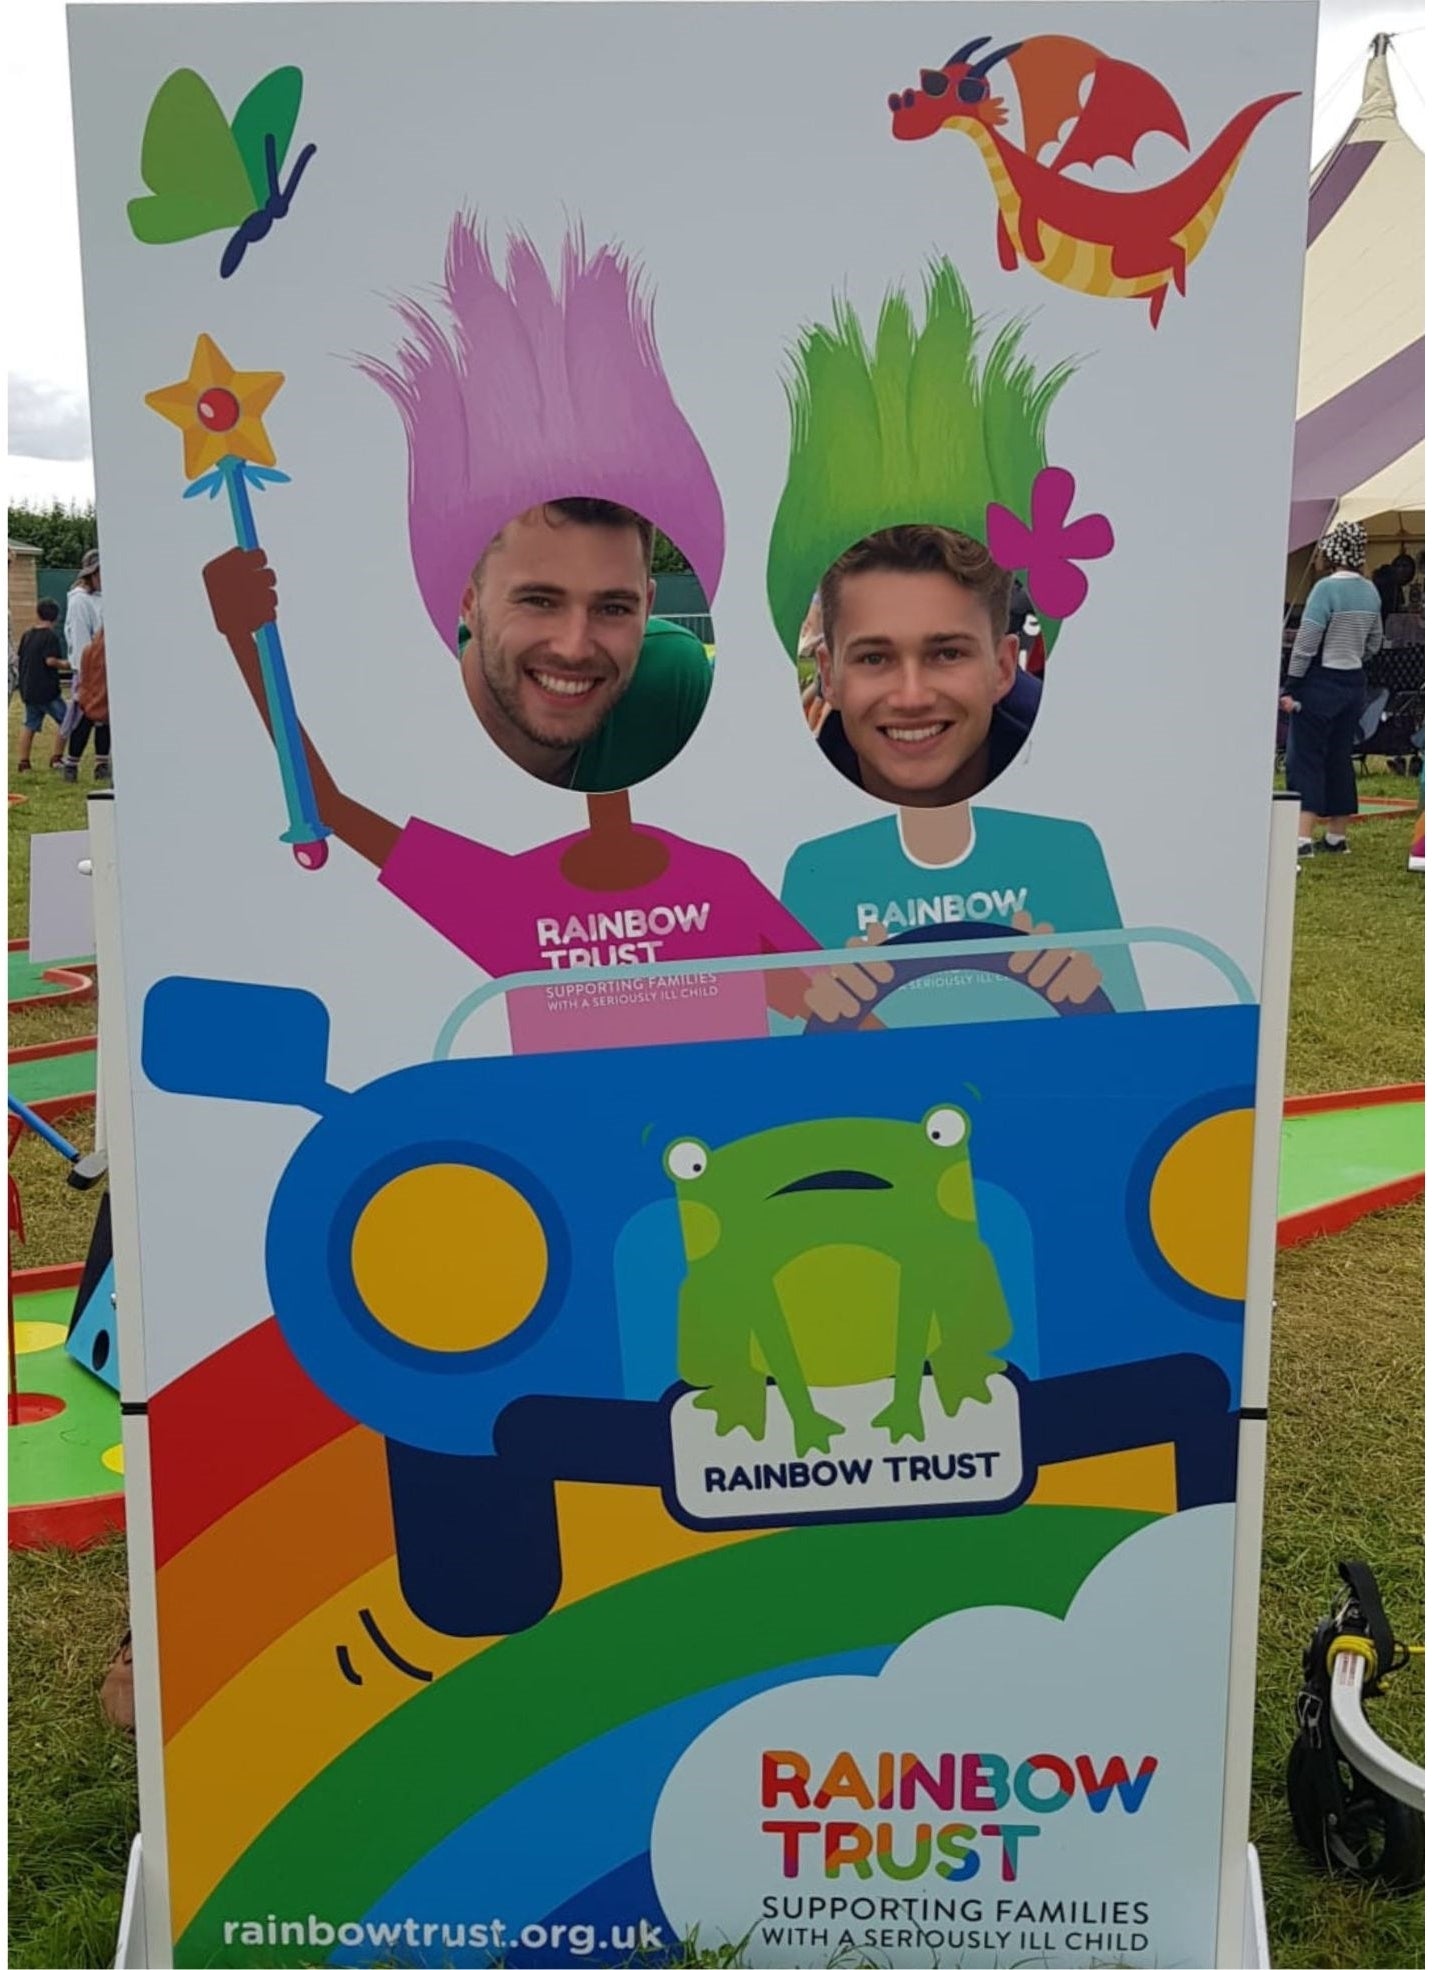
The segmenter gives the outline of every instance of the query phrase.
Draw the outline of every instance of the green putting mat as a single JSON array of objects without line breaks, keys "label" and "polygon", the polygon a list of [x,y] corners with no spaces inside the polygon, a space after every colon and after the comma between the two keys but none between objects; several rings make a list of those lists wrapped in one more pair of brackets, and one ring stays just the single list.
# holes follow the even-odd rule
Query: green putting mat
[{"label": "green putting mat", "polygon": [[1349,1109],[1320,1111],[1284,1117],[1279,1198],[1279,1217],[1290,1216],[1365,1190],[1424,1171],[1424,1101],[1416,1099]]},{"label": "green putting mat", "polygon": [[63,1406],[44,1418],[9,1428],[9,1502],[12,1507],[49,1504],[121,1491],[123,1477],[118,1469],[121,1426],[118,1396],[65,1353],[64,1345],[76,1291],[73,1287],[42,1293],[17,1293],[15,1300],[18,1382],[21,1395],[55,1399]]},{"label": "green putting mat", "polygon": [[8,1090],[18,1099],[32,1106],[38,1102],[84,1092],[92,1093],[96,1086],[96,1050],[91,1047],[83,1050],[24,1061],[10,1061]]},{"label": "green putting mat", "polygon": [[63,969],[66,964],[77,965],[94,962],[92,956],[67,960],[53,960],[45,965],[32,964],[26,950],[11,950],[8,955],[9,963],[8,997],[10,1001],[40,996],[51,996],[70,990],[72,986],[59,982],[46,981],[43,976],[44,970]]}]

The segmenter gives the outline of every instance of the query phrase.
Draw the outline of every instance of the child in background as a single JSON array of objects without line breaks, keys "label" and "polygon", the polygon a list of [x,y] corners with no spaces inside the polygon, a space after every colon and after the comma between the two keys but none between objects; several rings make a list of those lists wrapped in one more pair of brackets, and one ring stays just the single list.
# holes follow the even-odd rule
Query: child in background
[{"label": "child in background", "polygon": [[54,748],[49,764],[52,770],[60,766],[64,749],[64,726],[67,708],[61,688],[60,673],[65,667],[63,653],[55,626],[59,613],[58,604],[45,597],[37,603],[35,624],[22,635],[17,652],[17,683],[23,707],[23,729],[20,735],[17,772],[31,772],[31,754],[35,737],[48,717],[56,723],[57,731]]}]

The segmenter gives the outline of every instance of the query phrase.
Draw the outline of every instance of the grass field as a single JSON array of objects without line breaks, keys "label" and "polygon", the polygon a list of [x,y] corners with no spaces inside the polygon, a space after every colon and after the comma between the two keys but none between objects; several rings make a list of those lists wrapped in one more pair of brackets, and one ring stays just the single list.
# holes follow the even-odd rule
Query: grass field
[{"label": "grass field", "polygon": [[[1333,1591],[1337,1558],[1359,1556],[1373,1564],[1398,1631],[1420,1641],[1423,1598],[1423,1210],[1419,1204],[1381,1215],[1281,1258],[1274,1342],[1253,1823],[1264,1866],[1274,1963],[1280,1966],[1419,1966],[1423,1961],[1423,1901],[1381,1899],[1314,1877],[1293,1847],[1281,1791],[1302,1647]],[[127,1847],[136,1821],[132,1746],[102,1724],[95,1691],[125,1622],[122,1543],[84,1554],[13,1555],[10,1571],[10,1961],[18,1966],[92,1965],[112,1960]],[[1300,876],[1288,1087],[1295,1092],[1422,1079],[1422,882],[1405,871],[1409,825],[1400,819],[1372,821],[1356,830],[1352,856],[1314,861]],[[29,1144],[16,1157],[30,1233],[24,1264],[82,1258],[95,1201],[67,1190],[57,1158]],[[38,772],[10,785],[31,798],[10,811],[10,935],[24,935],[30,831],[84,826],[84,788],[64,787]],[[1377,1714],[1378,1730],[1412,1756],[1422,1756],[1422,1668],[1394,1680]],[[58,1009],[25,1020],[13,1043],[84,1030],[92,1008]],[[1375,791],[1415,795],[1415,786],[1378,777]]]}]

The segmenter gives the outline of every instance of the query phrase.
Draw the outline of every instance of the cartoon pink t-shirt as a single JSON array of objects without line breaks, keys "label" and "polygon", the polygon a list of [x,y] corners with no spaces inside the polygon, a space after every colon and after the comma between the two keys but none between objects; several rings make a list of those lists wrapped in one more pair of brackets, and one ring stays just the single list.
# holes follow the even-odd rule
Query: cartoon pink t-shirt
[{"label": "cartoon pink t-shirt", "polygon": [[562,856],[582,836],[572,835],[513,856],[417,819],[408,821],[379,875],[380,883],[494,978],[524,972],[551,973],[551,983],[517,990],[506,997],[513,1053],[562,1051],[754,1037],[769,1031],[765,981],[760,971],[594,981],[582,977],[591,968],[817,949],[818,945],[736,857],[648,827],[637,831],[667,846],[668,866],[648,884],[614,893],[575,886],[561,871]]}]

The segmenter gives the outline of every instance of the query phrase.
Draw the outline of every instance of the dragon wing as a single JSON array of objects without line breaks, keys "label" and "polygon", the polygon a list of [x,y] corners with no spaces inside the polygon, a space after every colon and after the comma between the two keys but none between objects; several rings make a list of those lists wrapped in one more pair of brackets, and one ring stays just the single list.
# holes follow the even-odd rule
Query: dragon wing
[{"label": "dragon wing", "polygon": [[[1118,157],[1132,164],[1135,147],[1143,136],[1154,131],[1165,133],[1187,148],[1189,140],[1182,113],[1165,87],[1147,71],[1106,55],[1088,43],[1064,36],[1035,36],[1009,57],[1023,113],[1025,151],[1035,158],[1072,117],[1075,124],[1051,165],[1059,172],[1074,164],[1092,165],[1106,157]],[[1080,99],[1088,82],[1087,100]]]}]

